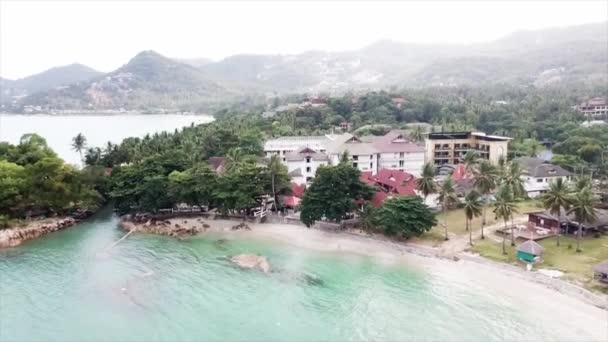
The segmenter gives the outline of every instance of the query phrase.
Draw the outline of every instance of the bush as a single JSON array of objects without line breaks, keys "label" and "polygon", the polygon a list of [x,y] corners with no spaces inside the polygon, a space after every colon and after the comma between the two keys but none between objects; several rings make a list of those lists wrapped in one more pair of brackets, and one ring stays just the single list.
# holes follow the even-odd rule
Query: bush
[{"label": "bush", "polygon": [[419,236],[428,231],[437,223],[435,215],[428,206],[424,204],[421,198],[417,196],[407,196],[405,197],[395,197],[384,202],[384,204],[376,211],[374,220],[386,235],[408,238],[414,236]]}]

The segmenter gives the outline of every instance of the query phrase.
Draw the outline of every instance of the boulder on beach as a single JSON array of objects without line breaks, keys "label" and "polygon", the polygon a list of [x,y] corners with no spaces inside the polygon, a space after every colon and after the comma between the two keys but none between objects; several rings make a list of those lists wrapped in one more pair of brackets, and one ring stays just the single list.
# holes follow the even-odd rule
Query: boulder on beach
[{"label": "boulder on beach", "polygon": [[262,271],[267,274],[270,270],[270,266],[266,257],[252,254],[240,254],[230,258],[230,261],[240,267],[250,269],[257,269]]}]

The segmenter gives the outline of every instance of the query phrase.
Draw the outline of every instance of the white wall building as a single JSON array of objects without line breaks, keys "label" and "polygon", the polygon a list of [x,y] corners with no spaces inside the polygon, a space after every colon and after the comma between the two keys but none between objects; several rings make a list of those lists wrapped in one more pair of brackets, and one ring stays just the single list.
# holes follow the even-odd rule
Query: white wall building
[{"label": "white wall building", "polygon": [[284,160],[286,154],[297,150],[302,147],[308,147],[317,152],[324,153],[326,152],[326,145],[330,140],[329,136],[286,136],[266,141],[264,145],[264,151],[266,158],[276,154],[277,154]]},{"label": "white wall building", "polygon": [[549,188],[551,183],[560,178],[561,178],[565,181],[571,181],[572,173],[557,165],[550,164],[542,159],[529,157],[520,157],[513,160],[519,163],[522,168],[522,180],[524,180],[524,188],[530,198],[535,198],[546,192]]},{"label": "white wall building", "polygon": [[407,139],[402,132],[396,131],[391,131],[385,135],[374,140],[373,144],[378,153],[378,171],[382,169],[400,170],[410,173],[416,177],[420,177],[425,158],[425,146],[416,144]]},{"label": "white wall building", "polygon": [[372,143],[362,141],[361,139],[351,134],[346,133],[336,138],[328,145],[327,152],[331,161],[334,165],[339,163],[344,152],[347,152],[352,165],[363,172],[372,172],[374,175],[378,169],[378,152],[374,147]]},{"label": "white wall building", "polygon": [[318,168],[323,165],[327,165],[329,161],[328,155],[316,151],[308,147],[301,147],[297,150],[286,154],[284,164],[287,166],[289,174],[292,178],[292,181],[298,184],[310,184],[315,175]]}]

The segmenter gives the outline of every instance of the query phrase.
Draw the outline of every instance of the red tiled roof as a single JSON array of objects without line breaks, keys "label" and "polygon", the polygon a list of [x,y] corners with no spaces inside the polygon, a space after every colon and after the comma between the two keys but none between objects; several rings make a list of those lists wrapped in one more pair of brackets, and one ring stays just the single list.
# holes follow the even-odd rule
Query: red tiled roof
[{"label": "red tiled roof", "polygon": [[389,198],[389,195],[386,193],[382,191],[377,191],[372,197],[371,202],[372,206],[376,208],[377,208],[381,206],[385,200]]},{"label": "red tiled roof", "polygon": [[282,200],[283,205],[287,206],[292,207],[298,206],[301,202],[301,200],[299,197],[295,196],[286,196],[288,197],[284,197]]},{"label": "red tiled roof", "polygon": [[453,171],[452,175],[452,179],[455,181],[458,181],[468,178],[466,173],[466,169],[464,164],[458,164]]},{"label": "red tiled roof", "polygon": [[375,185],[375,183],[372,177],[373,177],[372,172],[370,171],[364,171],[366,172],[361,172],[360,177],[360,181],[369,185]]},{"label": "red tiled roof", "polygon": [[306,189],[305,185],[300,185],[294,182],[292,182],[291,185],[291,191],[294,196],[301,197],[304,193]]},{"label": "red tiled roof", "polygon": [[415,191],[416,185],[416,180],[413,175],[403,171],[396,170],[382,169],[374,176],[375,182],[390,189],[389,191],[402,195],[416,195]]}]

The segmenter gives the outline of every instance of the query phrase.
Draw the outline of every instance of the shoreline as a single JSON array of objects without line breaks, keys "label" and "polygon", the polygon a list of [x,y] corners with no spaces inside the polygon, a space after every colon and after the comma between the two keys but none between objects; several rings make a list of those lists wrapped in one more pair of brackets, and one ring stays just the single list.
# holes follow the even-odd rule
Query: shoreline
[{"label": "shoreline", "polygon": [[36,239],[50,233],[72,227],[82,220],[71,217],[62,216],[36,220],[28,221],[24,227],[16,227],[0,230],[0,249],[15,247],[20,245],[26,241]]},{"label": "shoreline", "polygon": [[[159,227],[154,224],[137,223],[121,220],[120,225],[122,229],[129,231],[133,229],[137,232],[175,236],[189,235],[203,237],[207,233],[217,233],[232,236],[248,237],[268,239],[296,247],[326,252],[346,253],[374,257],[386,260],[397,261],[401,259],[410,263],[414,258],[424,264],[424,259],[446,262],[463,265],[467,267],[481,267],[488,268],[492,271],[500,271],[502,276],[515,278],[558,293],[564,296],[592,306],[608,312],[608,295],[598,294],[562,279],[553,278],[536,271],[530,272],[509,264],[504,264],[476,255],[464,252],[452,253],[446,253],[437,248],[413,244],[401,243],[383,237],[369,236],[350,231],[342,232],[331,232],[284,223],[246,223],[250,229],[242,229],[234,230],[233,227],[243,221],[219,219],[218,220],[187,217],[178,217],[164,221],[164,226],[170,229],[164,232],[159,232]],[[176,228],[183,233],[175,233]]]}]

